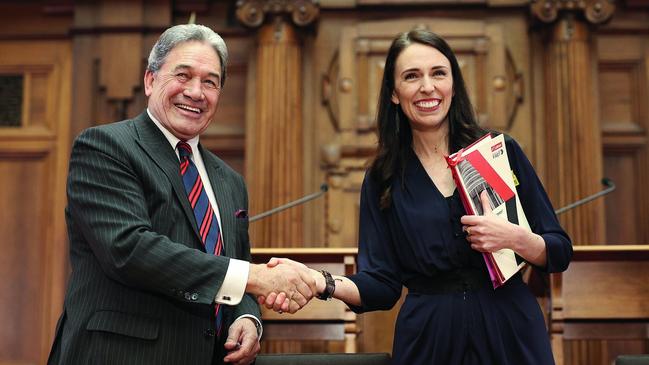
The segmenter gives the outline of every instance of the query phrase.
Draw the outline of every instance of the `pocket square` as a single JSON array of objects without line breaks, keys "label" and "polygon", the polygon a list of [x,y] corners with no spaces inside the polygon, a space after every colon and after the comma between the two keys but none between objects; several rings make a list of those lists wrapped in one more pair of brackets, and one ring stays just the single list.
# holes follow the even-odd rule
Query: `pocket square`
[{"label": "pocket square", "polygon": [[238,218],[243,219],[248,218],[248,214],[247,210],[241,209],[240,209],[235,212],[235,217]]}]

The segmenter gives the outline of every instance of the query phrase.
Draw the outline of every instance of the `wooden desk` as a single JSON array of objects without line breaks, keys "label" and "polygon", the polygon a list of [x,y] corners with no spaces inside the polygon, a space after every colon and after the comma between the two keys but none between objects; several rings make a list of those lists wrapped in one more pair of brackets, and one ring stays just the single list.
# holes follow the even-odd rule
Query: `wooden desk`
[{"label": "wooden desk", "polygon": [[[275,340],[337,340],[344,341],[345,353],[357,353],[357,346],[356,339],[358,331],[356,320],[356,314],[350,311],[344,303],[338,300],[324,301],[313,299],[307,306],[294,314],[287,313],[279,314],[262,306],[262,318],[264,322],[264,338]],[[356,264],[357,248],[257,248],[252,250],[252,258],[255,263],[267,262],[271,257],[286,257],[303,263],[317,270],[323,269],[337,275],[348,275],[356,272]]]},{"label": "wooden desk", "polygon": [[551,302],[550,325],[553,350],[557,365],[564,365],[564,340],[630,340],[649,339],[649,245],[593,245],[589,246],[575,246],[573,259],[567,272],[551,275]]}]

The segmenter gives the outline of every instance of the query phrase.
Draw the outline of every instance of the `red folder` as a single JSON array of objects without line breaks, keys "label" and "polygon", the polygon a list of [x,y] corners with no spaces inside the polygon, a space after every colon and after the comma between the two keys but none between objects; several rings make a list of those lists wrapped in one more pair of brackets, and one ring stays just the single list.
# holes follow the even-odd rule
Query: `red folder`
[{"label": "red folder", "polygon": [[[469,146],[445,158],[450,169],[466,212],[471,215],[483,215],[480,193],[486,190],[494,214],[513,223],[529,229],[529,225],[521,206],[515,187],[513,174],[509,165],[503,134],[493,137],[488,133]],[[499,287],[523,267],[525,266],[525,261],[508,248],[483,254],[494,288]]]}]

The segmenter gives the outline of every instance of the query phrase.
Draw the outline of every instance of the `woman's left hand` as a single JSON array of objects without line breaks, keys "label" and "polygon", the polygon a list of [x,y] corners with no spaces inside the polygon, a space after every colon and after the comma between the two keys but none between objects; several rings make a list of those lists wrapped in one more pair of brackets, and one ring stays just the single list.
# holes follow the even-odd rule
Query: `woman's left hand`
[{"label": "woman's left hand", "polygon": [[466,239],[470,242],[473,249],[482,252],[493,252],[504,248],[508,248],[514,250],[517,243],[521,241],[526,233],[521,227],[493,214],[486,191],[483,191],[480,196],[484,214],[483,216],[471,215],[466,215],[461,218],[463,229],[467,234]]}]

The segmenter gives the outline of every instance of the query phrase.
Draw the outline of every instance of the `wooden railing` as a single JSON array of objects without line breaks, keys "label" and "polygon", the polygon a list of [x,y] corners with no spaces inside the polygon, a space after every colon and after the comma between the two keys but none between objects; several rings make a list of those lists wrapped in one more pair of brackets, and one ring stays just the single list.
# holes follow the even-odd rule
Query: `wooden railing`
[{"label": "wooden railing", "polygon": [[[567,272],[550,275],[549,296],[544,302],[548,302],[548,324],[557,365],[570,364],[570,359],[564,359],[564,343],[573,340],[649,340],[649,245],[586,245],[574,247],[574,257]],[[336,300],[325,302],[315,299],[296,314],[280,314],[263,309],[262,314],[264,321],[264,338],[276,340],[331,340],[344,341],[345,352],[356,352],[358,328],[355,315],[341,302]],[[266,262],[272,257],[287,257],[304,263],[316,269],[325,269],[337,274],[350,274],[356,271],[356,248],[264,248],[252,250],[253,262],[258,263]],[[545,284],[529,283],[534,288]]]},{"label": "wooden railing", "polygon": [[586,245],[575,246],[573,259],[567,272],[550,275],[551,310],[550,315],[550,328],[552,339],[552,345],[557,365],[562,365],[571,361],[564,361],[564,340],[649,340],[649,245]]}]

